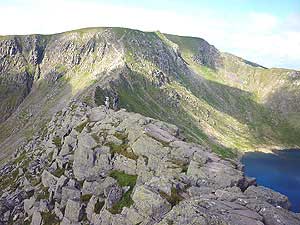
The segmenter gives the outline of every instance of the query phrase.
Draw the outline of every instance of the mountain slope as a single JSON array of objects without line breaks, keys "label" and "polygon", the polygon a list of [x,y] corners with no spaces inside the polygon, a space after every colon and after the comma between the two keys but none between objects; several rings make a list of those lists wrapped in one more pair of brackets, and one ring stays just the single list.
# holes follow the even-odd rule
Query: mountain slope
[{"label": "mountain slope", "polygon": [[170,124],[121,109],[117,111],[108,110],[103,106],[92,108],[81,102],[74,101],[53,116],[48,125],[48,130],[45,135],[30,141],[24,148],[16,152],[16,156],[8,163],[0,168],[0,224],[54,224],[137,225],[194,224],[209,225],[213,224],[236,225],[254,224],[261,225],[279,225],[283,224],[296,225],[300,223],[299,215],[288,210],[291,205],[287,197],[264,187],[256,186],[255,179],[245,177],[240,163],[231,159],[223,159],[209,149],[199,144],[183,141],[184,137],[175,125]]},{"label": "mountain slope", "polygon": [[1,104],[0,159],[6,159],[17,148],[47,131],[47,123],[53,114],[60,111],[71,99],[79,99],[92,106],[102,104],[104,96],[112,96],[115,91],[120,97],[120,104],[128,110],[175,124],[184,131],[187,138],[210,147],[215,151],[225,157],[233,157],[237,151],[299,146],[300,125],[299,120],[299,86],[300,72],[282,69],[268,69],[229,54],[221,52],[202,39],[164,34],[157,32],[144,32],[122,28],[88,28],[51,35],[5,36],[0,38],[0,80]]}]

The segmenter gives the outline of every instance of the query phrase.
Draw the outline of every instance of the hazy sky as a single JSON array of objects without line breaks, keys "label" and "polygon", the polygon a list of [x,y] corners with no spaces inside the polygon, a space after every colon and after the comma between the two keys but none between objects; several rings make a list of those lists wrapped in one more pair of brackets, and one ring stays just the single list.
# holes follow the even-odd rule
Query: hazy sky
[{"label": "hazy sky", "polygon": [[268,67],[282,67],[300,69],[300,0],[211,0],[207,1],[199,0],[130,0],[126,1],[116,0],[105,1],[99,0],[0,0],[0,35],[40,33],[44,34],[60,32],[72,29],[95,26],[113,26],[134,28],[147,31],[158,31],[181,35],[202,37],[222,51],[227,51],[247,59],[261,64]]}]

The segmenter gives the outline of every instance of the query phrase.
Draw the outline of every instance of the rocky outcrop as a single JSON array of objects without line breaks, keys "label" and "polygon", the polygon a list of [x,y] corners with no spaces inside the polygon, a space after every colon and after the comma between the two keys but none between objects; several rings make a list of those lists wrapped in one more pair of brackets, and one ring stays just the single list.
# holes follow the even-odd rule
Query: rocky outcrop
[{"label": "rocky outcrop", "polygon": [[[193,143],[185,142],[176,126],[137,114],[127,112],[123,109],[117,111],[107,110],[102,106],[94,108],[73,101],[72,106],[65,108],[63,113],[57,114],[50,120],[48,133],[36,146],[25,154],[19,152],[13,161],[5,165],[0,171],[1,178],[0,203],[1,223],[22,224],[27,221],[33,224],[49,224],[49,218],[53,223],[70,224],[192,224],[277,225],[295,225],[300,223],[300,216],[288,210],[290,204],[286,197],[269,189],[255,185],[252,179],[245,177],[240,163],[233,160],[223,159],[206,147]],[[29,164],[33,166],[35,161],[44,162],[36,169],[27,169]],[[81,109],[81,119],[71,113],[74,108]],[[53,138],[60,141],[58,145],[51,145]],[[65,145],[69,145],[68,150],[63,150]]]},{"label": "rocky outcrop", "polygon": [[[190,44],[193,48],[191,49],[195,52],[192,56],[192,60],[196,63],[200,65],[208,67],[215,70],[219,68],[223,67],[223,61],[221,53],[217,48],[212,45],[211,45],[206,41],[204,39],[198,38],[185,37],[181,37],[181,39],[185,42],[190,43]],[[166,37],[175,43],[179,43],[178,42],[177,36],[171,35],[166,35]]]},{"label": "rocky outcrop", "polygon": [[39,65],[42,61],[46,40],[40,35],[32,35],[30,36],[26,36],[8,37],[0,40],[0,100],[0,112],[2,115],[0,119],[0,123],[6,120],[11,114],[22,102],[31,90],[35,76],[39,76]]}]

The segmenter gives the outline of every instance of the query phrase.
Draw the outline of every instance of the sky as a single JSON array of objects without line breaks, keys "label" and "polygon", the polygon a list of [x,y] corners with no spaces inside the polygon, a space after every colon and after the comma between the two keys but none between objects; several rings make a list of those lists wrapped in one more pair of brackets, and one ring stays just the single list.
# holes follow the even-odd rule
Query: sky
[{"label": "sky", "polygon": [[229,52],[267,67],[280,67],[300,70],[300,0],[211,0],[207,1],[201,0],[122,0],[112,0],[108,1],[100,0],[0,0],[0,35],[19,34],[30,34],[35,33],[48,34],[86,27],[124,27],[137,29],[145,31],[159,31],[179,35],[201,37],[217,47],[221,51]]}]

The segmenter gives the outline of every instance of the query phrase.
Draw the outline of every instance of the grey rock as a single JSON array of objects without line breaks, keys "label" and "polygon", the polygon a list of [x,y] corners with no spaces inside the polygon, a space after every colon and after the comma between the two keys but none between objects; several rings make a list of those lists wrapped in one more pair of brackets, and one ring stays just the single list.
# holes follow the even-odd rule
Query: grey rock
[{"label": "grey rock", "polygon": [[259,212],[263,217],[264,224],[267,225],[298,225],[300,224],[300,220],[298,216],[295,213],[289,212],[286,210],[281,209],[273,207],[268,207],[270,208],[262,208]]},{"label": "grey rock", "polygon": [[104,146],[94,149],[97,145],[97,144],[93,137],[87,134],[80,134],[78,141],[78,148],[75,150],[74,157],[73,169],[75,177],[79,180],[90,179],[97,178],[101,174],[106,174],[113,167],[110,163],[111,156],[109,148],[110,147]]},{"label": "grey rock", "polygon": [[93,108],[88,116],[88,117],[91,122],[95,122],[100,121],[104,119],[105,119],[106,115],[106,111],[105,113],[104,108],[100,107],[96,107],[98,108]]},{"label": "grey rock", "polygon": [[108,193],[109,189],[114,185],[118,183],[117,182],[114,178],[110,177],[105,177],[107,178],[98,181],[88,182],[89,181],[84,181],[82,190],[82,194],[92,194],[96,196],[99,196],[105,194],[103,193]]},{"label": "grey rock", "polygon": [[42,217],[40,212],[36,211],[33,213],[31,224],[32,225],[41,225],[42,223]]},{"label": "grey rock", "polygon": [[159,142],[151,138],[146,136],[141,136],[137,141],[133,143],[132,148],[132,149],[135,154],[144,156],[148,157],[152,156],[160,158],[167,156],[169,154],[169,150],[168,149],[163,147],[163,145]]},{"label": "grey rock", "polygon": [[112,223],[112,214],[106,210],[105,209],[101,211],[100,214],[98,214],[94,213],[92,217],[92,221],[91,219],[92,224],[99,225],[113,224]]},{"label": "grey rock", "polygon": [[138,213],[138,211],[134,208],[133,207],[129,208],[128,209],[127,207],[122,210],[122,215],[123,215],[127,218],[131,225],[132,224],[138,224],[143,222],[144,221],[144,217]]},{"label": "grey rock", "polygon": [[187,190],[187,192],[190,196],[194,197],[192,196],[201,196],[211,194],[214,190],[212,188],[203,186],[202,187],[198,187],[192,186],[193,187],[189,187]]},{"label": "grey rock", "polygon": [[[9,218],[11,213],[12,212],[8,211],[4,213],[3,216],[2,221],[4,222],[8,222],[9,220]],[[1,220],[0,219],[0,221],[1,221]]]},{"label": "grey rock", "polygon": [[115,204],[121,200],[123,192],[122,188],[118,185],[115,185],[111,187],[107,195],[107,208],[110,208]]},{"label": "grey rock", "polygon": [[215,194],[219,201],[220,200],[224,200],[232,202],[237,200],[240,199],[245,199],[246,197],[241,191],[238,187],[231,187],[233,188],[220,189],[215,191]]},{"label": "grey rock", "polygon": [[117,154],[114,159],[113,162],[113,166],[115,170],[122,171],[126,173],[127,174],[135,175],[136,173],[137,162],[134,160],[126,157],[122,155]]},{"label": "grey rock", "polygon": [[124,142],[123,141],[112,135],[108,135],[106,138],[106,142],[115,144],[116,145],[120,145]]},{"label": "grey rock", "polygon": [[267,202],[276,207],[277,206],[279,206],[285,209],[289,209],[291,205],[287,197],[283,195],[268,188],[260,186],[256,187],[257,186],[251,186],[244,192],[247,196],[261,199]]},{"label": "grey rock", "polygon": [[243,174],[241,171],[237,170],[232,166],[224,164],[221,162],[211,162],[204,164],[204,165],[198,162],[192,160],[189,166],[187,171],[187,175],[191,177],[193,179],[206,179],[209,181],[209,185],[213,186],[215,188],[223,188],[236,186],[243,178]]},{"label": "grey rock", "polygon": [[49,187],[53,189],[54,189],[55,184],[56,185],[58,178],[56,177],[46,170],[44,170],[42,174],[42,183],[45,187]]},{"label": "grey rock", "polygon": [[41,199],[39,203],[39,211],[42,212],[48,212],[49,210],[48,205],[49,205],[47,200]]},{"label": "grey rock", "polygon": [[90,199],[87,205],[86,210],[87,218],[90,222],[92,219],[92,217],[95,210],[95,206],[97,202],[98,200],[99,202],[99,198],[93,195]]},{"label": "grey rock", "polygon": [[150,216],[157,221],[161,220],[165,214],[171,210],[171,205],[163,198],[157,193],[155,193],[144,186],[140,186],[135,189],[133,196],[132,197],[132,198],[139,213],[145,217]]},{"label": "grey rock", "polygon": [[64,216],[61,210],[60,209],[59,204],[56,202],[55,201],[54,212],[56,216],[59,220],[62,220]]},{"label": "grey rock", "polygon": [[75,148],[77,143],[77,139],[71,136],[67,136],[64,140],[64,145],[63,143],[62,148],[59,154],[60,156],[64,156],[70,154],[70,152],[72,152]]},{"label": "grey rock", "polygon": [[69,187],[67,186],[62,188],[62,195],[61,204],[60,202],[61,207],[64,207],[66,204],[68,200],[80,200],[81,192],[81,191],[76,188],[72,187]]},{"label": "grey rock", "polygon": [[31,216],[33,213],[33,209],[32,209],[36,200],[34,196],[30,197],[32,198],[26,199],[24,201],[24,208],[25,214],[26,212],[28,216]]},{"label": "grey rock", "polygon": [[150,181],[146,183],[147,187],[151,188],[151,190],[155,190],[157,192],[163,192],[170,196],[171,196],[172,183],[168,178],[162,177],[153,177]]},{"label": "grey rock", "polygon": [[74,222],[79,222],[82,216],[82,210],[80,202],[78,201],[70,200],[70,198],[67,202],[65,210],[65,215],[64,215],[69,221]]},{"label": "grey rock", "polygon": [[246,177],[245,175],[244,179],[240,180],[240,183],[239,181],[238,185],[242,191],[245,191],[249,186],[256,185],[256,178]]},{"label": "grey rock", "polygon": [[157,140],[165,143],[169,143],[173,141],[178,140],[178,139],[166,131],[162,129],[156,125],[152,124],[148,124],[147,126],[146,124],[144,131],[145,129],[146,134],[152,137]]}]

